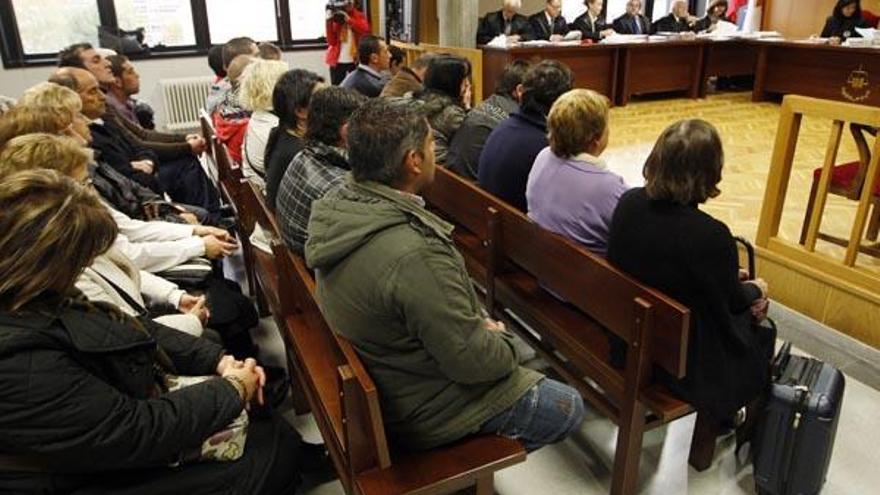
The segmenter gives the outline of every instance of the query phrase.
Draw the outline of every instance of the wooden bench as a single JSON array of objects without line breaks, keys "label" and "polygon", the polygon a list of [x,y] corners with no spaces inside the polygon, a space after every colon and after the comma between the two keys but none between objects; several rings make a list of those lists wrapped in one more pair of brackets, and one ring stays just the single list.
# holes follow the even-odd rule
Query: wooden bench
[{"label": "wooden bench", "polygon": [[[643,433],[693,412],[692,407],[652,380],[652,370],[659,368],[676,377],[683,377],[686,372],[690,314],[686,307],[635,280],[576,243],[541,228],[522,213],[471,183],[438,166],[434,185],[424,194],[428,205],[456,226],[453,236],[466,261],[468,270],[476,284],[484,289],[486,308],[496,317],[506,315],[509,320],[524,322],[517,331],[556,371],[581,393],[588,403],[618,424],[619,430],[612,477],[612,495],[632,494],[637,491],[639,464]],[[711,465],[715,442],[714,429],[698,427],[691,449],[690,462],[700,470]],[[627,356],[624,370],[611,366],[609,333],[625,342]],[[706,427],[706,417],[697,422]]]},{"label": "wooden bench", "polygon": [[300,382],[345,491],[350,495],[447,494],[475,485],[477,495],[493,495],[494,472],[525,460],[527,455],[519,442],[495,435],[470,437],[454,444],[423,452],[395,453],[390,449],[386,438],[377,388],[351,344],[328,327],[315,300],[315,283],[303,260],[284,247],[279,241],[273,245],[278,269],[280,310],[286,317],[285,332],[295,355],[291,361]]}]

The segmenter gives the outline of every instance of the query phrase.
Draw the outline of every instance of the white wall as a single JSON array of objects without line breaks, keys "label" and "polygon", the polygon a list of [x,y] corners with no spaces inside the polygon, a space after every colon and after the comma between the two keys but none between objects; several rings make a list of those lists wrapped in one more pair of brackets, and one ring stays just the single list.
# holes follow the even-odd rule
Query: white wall
[{"label": "white wall", "polygon": [[[164,123],[164,109],[158,83],[162,79],[213,75],[207,63],[207,57],[185,57],[180,58],[145,60],[134,62],[141,76],[141,92],[138,97],[150,103],[156,112],[156,124],[161,127]],[[55,68],[45,67],[14,69],[5,69],[0,66],[0,94],[16,98],[26,89],[41,81],[45,81]],[[309,50],[305,51],[284,52],[284,58],[292,68],[304,68],[322,75],[329,81],[329,72],[324,63],[324,50]]]}]

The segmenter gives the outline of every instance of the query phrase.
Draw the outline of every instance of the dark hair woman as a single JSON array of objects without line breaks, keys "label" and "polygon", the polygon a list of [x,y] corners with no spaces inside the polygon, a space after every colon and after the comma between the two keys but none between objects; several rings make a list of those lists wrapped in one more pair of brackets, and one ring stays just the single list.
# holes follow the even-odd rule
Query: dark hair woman
[{"label": "dark hair woman", "polygon": [[[220,346],[142,318],[130,317],[114,306],[89,302],[74,288],[77,277],[93,259],[113,246],[118,227],[96,193],[53,170],[27,170],[5,175],[0,183],[0,493],[30,493],[292,493],[298,481],[296,464],[302,461],[299,436],[280,419],[250,423],[241,456],[235,461],[189,464],[184,460],[200,457],[204,442],[239,417],[246,404],[260,396],[265,375],[252,359],[241,362],[225,354]],[[210,375],[204,382],[171,392],[166,387],[173,375]]]},{"label": "dark hair woman", "polygon": [[838,0],[831,16],[827,18],[825,25],[821,34],[822,38],[831,38],[837,41],[844,41],[851,37],[862,37],[855,28],[868,28],[867,22],[862,18],[860,0]]},{"label": "dark hair woman", "polygon": [[267,204],[274,209],[279,185],[290,163],[303,146],[311,98],[314,92],[323,86],[324,78],[313,72],[301,69],[287,71],[276,83],[272,96],[273,112],[279,119],[279,125],[271,131],[266,146],[266,190]]},{"label": "dark hair woman", "polygon": [[695,32],[713,31],[719,21],[724,20],[729,7],[728,0],[713,0],[707,7],[705,16],[695,22],[692,28]]},{"label": "dark hair woman", "polygon": [[739,270],[735,242],[727,226],[699,209],[700,204],[719,194],[723,157],[721,141],[714,126],[702,120],[685,120],[673,124],[662,133],[644,167],[645,187],[632,189],[621,197],[613,217],[609,236],[608,259],[615,265],[687,306],[692,311],[687,373],[682,381],[665,374],[662,378],[674,392],[720,422],[731,419],[738,410],[761,396],[769,384],[769,364],[775,343],[775,331],[758,325],[767,315],[767,284],[760,279],[744,281]]},{"label": "dark hair woman", "polygon": [[424,89],[414,97],[421,102],[421,112],[428,120],[432,128],[435,140],[435,154],[437,163],[445,163],[449,145],[462,124],[470,108],[472,95],[471,76],[471,65],[468,60],[454,55],[442,55],[433,59],[425,75]]}]

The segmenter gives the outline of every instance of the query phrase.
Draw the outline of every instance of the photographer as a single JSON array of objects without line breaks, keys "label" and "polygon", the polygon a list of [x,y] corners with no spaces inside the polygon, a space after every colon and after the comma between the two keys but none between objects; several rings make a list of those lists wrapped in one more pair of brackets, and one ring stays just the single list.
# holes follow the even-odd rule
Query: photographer
[{"label": "photographer", "polygon": [[325,61],[330,68],[331,82],[334,86],[340,84],[347,74],[355,69],[358,58],[357,49],[359,38],[371,32],[370,24],[363,12],[358,9],[355,0],[329,0],[327,6],[326,35],[328,47]]}]

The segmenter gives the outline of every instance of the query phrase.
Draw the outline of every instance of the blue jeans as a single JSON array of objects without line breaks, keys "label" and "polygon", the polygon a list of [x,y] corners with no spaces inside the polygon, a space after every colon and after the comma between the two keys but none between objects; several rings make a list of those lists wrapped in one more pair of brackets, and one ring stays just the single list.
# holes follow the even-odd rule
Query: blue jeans
[{"label": "blue jeans", "polygon": [[479,434],[495,434],[519,440],[529,453],[546,445],[561,441],[577,429],[584,419],[585,411],[583,401],[579,393],[571,387],[555,380],[544,378],[533,387],[511,407],[485,422],[481,427]]}]

